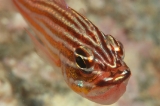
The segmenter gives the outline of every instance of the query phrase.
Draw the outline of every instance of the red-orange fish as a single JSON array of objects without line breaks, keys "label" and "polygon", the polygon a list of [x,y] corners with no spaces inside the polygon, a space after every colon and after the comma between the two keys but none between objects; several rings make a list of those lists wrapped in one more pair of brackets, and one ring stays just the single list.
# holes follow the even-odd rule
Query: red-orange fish
[{"label": "red-orange fish", "polygon": [[131,74],[130,70],[123,60],[124,56],[124,52],[122,44],[110,35],[106,35],[99,30],[94,24],[71,8],[67,6],[64,0],[12,0],[14,4],[22,15],[24,17],[36,34],[36,35],[29,34],[38,49],[51,62],[54,67],[60,67],[56,70],[62,70],[63,75],[65,80],[70,87],[77,93],[86,98],[97,103],[104,104],[111,104],[117,101],[122,95],[125,91],[128,80]]}]

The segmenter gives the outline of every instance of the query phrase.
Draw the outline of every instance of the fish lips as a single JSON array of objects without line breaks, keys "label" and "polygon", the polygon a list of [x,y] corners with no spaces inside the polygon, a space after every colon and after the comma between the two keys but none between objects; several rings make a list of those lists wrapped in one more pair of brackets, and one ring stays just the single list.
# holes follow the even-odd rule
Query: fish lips
[{"label": "fish lips", "polygon": [[105,105],[109,105],[114,103],[124,94],[126,90],[126,86],[128,82],[129,78],[127,79],[121,83],[114,85],[99,87],[97,87],[89,92],[85,97],[90,100],[97,103]]},{"label": "fish lips", "polygon": [[[108,86],[119,84],[123,82],[129,78],[131,74],[130,70],[129,69],[129,68],[122,70],[118,69],[118,71],[113,72],[115,71],[111,72],[110,71],[110,76],[107,76],[103,75],[99,76],[99,79],[97,80],[95,85],[99,87]],[[104,73],[105,75],[105,72]]]},{"label": "fish lips", "polygon": [[[110,77],[98,76],[100,77],[99,80],[92,89],[85,97],[90,100],[97,103],[105,105],[107,105],[111,104],[115,102],[125,93],[127,84],[130,77],[131,73],[129,69],[129,68],[119,68],[121,69],[117,70],[112,77]],[[123,71],[121,70],[123,69]]]}]

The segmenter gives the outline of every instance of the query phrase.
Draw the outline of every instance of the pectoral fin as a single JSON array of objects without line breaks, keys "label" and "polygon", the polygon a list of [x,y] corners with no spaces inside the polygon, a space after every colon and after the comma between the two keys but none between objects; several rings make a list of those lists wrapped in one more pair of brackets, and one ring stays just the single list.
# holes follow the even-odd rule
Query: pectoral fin
[{"label": "pectoral fin", "polygon": [[34,43],[37,51],[40,56],[43,57],[43,58],[51,63],[51,65],[55,65],[59,67],[60,67],[61,63],[60,65],[60,60],[58,56],[50,50],[47,46],[42,44],[37,38],[26,29],[27,32],[30,37]]}]

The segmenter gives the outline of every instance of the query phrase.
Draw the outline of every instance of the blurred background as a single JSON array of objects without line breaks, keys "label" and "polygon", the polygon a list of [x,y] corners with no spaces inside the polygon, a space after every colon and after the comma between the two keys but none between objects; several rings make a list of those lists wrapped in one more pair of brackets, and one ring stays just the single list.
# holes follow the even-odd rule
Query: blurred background
[{"label": "blurred background", "polygon": [[[160,4],[159,0],[66,0],[67,4],[85,16],[89,19],[101,30],[106,34],[110,34],[122,42],[125,48],[125,61],[132,71],[132,75],[130,79],[128,84],[126,93],[115,103],[110,106],[160,106],[160,17]],[[41,59],[36,53],[32,42],[23,28],[28,28],[28,26],[23,19],[19,13],[15,11],[9,0],[0,0],[0,106],[76,106],[102,106],[83,98],[72,91],[66,84],[61,74],[52,69],[52,67]]]}]

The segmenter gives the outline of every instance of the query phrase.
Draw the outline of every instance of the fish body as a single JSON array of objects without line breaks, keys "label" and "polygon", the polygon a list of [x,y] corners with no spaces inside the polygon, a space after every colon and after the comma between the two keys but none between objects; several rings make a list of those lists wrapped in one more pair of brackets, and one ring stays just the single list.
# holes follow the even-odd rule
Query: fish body
[{"label": "fish body", "polygon": [[72,8],[68,7],[64,0],[12,0],[14,5],[19,11],[28,23],[35,33],[35,35],[29,33],[29,35],[42,55],[49,60],[54,67],[58,67],[57,71],[61,70],[65,80],[69,87],[77,93],[86,98],[94,102],[101,104],[111,104],[117,101],[122,95],[125,91],[128,80],[131,74],[130,70],[123,60],[124,58],[124,52],[123,45],[113,37],[110,35],[106,35],[102,32],[91,22],[86,18],[78,13],[74,10]]}]

